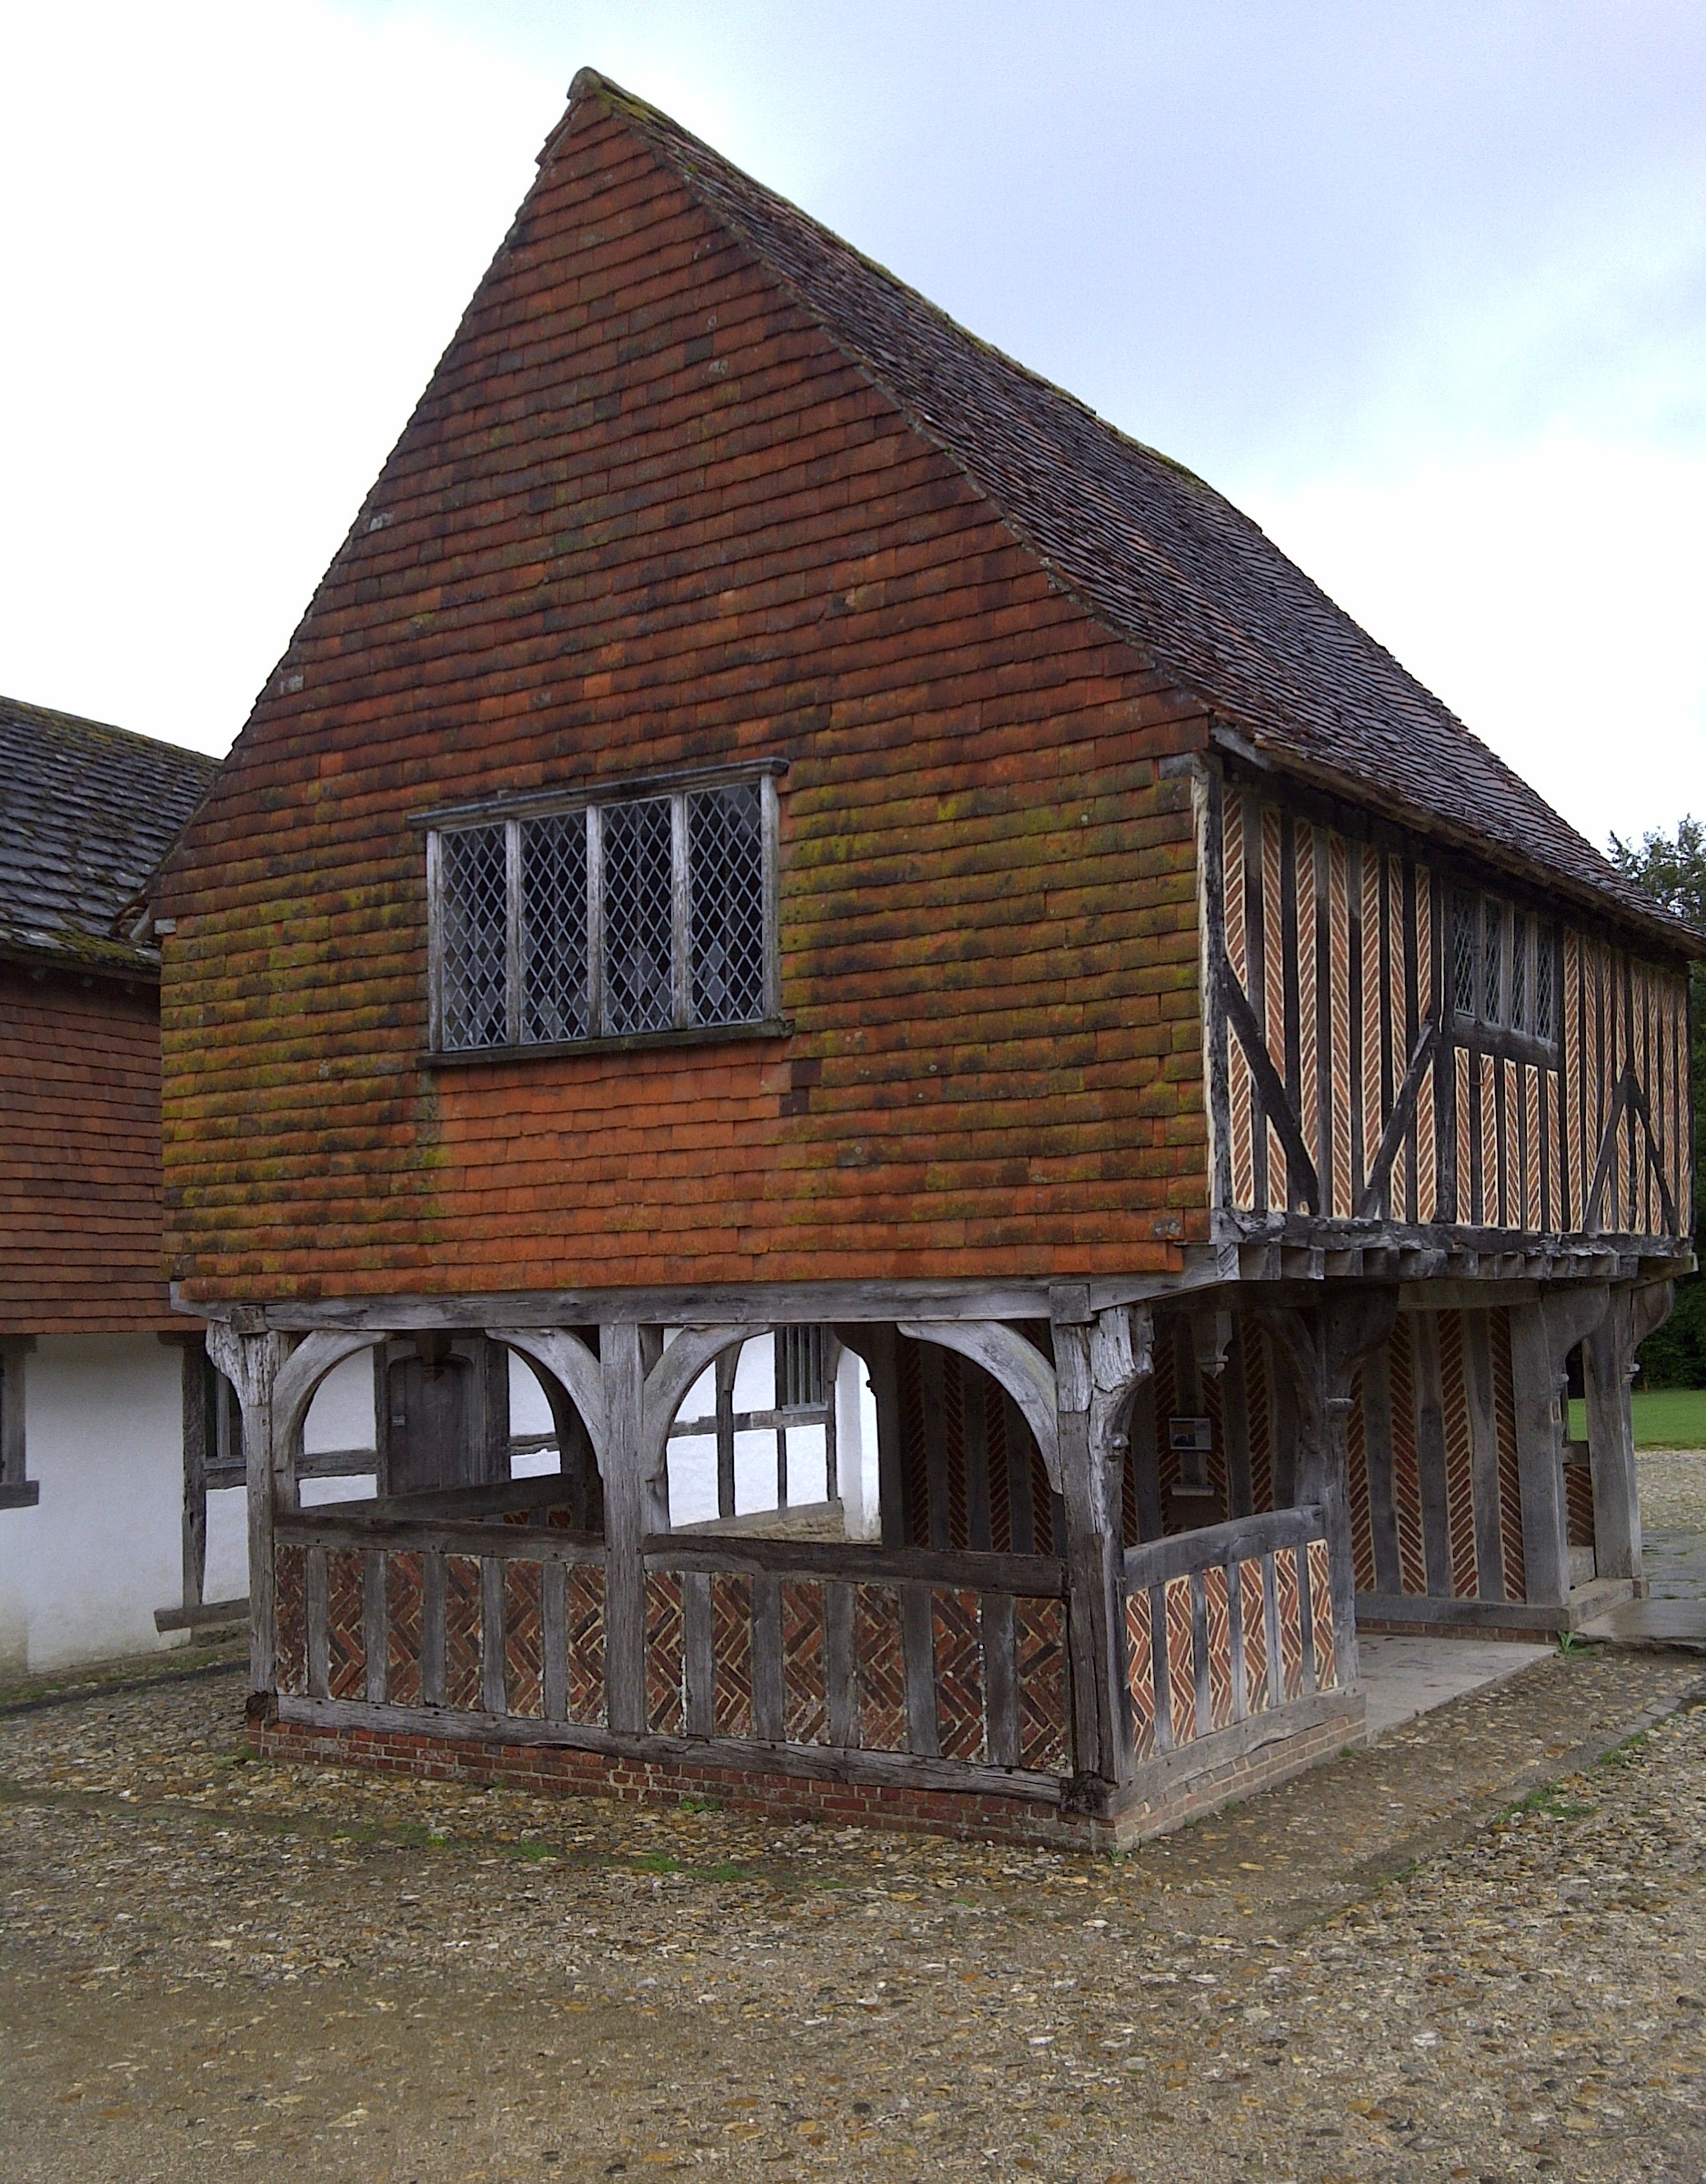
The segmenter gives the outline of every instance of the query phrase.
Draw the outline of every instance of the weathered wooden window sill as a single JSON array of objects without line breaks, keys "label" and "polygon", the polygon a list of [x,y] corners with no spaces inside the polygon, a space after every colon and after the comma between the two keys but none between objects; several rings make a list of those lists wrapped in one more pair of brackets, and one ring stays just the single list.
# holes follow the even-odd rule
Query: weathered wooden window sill
[{"label": "weathered wooden window sill", "polygon": [[587,1039],[426,1051],[416,1056],[418,1066],[425,1068],[451,1067],[591,1055],[607,1055],[661,1048],[736,1043],[752,1039],[774,1039],[790,1036],[795,1028],[792,1017],[780,1017],[737,1025],[687,1027]]}]

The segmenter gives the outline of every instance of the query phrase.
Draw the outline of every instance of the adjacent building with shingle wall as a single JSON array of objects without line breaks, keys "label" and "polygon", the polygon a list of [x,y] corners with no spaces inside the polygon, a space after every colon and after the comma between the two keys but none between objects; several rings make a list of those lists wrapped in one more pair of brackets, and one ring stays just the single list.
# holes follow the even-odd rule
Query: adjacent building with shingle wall
[{"label": "adjacent building with shingle wall", "polygon": [[134,932],[147,880],[217,770],[214,759],[44,707],[0,698],[0,1665],[37,1668],[158,1643],[153,1613],[181,1599],[185,1381],[203,1379],[194,1332],[172,1307],[163,1264],[157,945]]},{"label": "adjacent building with shingle wall", "polygon": [[[1265,1778],[1356,1731],[1356,1624],[1557,1629],[1641,1580],[1625,1375],[1691,1249],[1684,929],[1635,889],[1212,488],[993,349],[647,105],[587,73],[495,261],[209,796],[161,875],[168,1255],[178,1303],[207,1316],[267,1467],[251,1466],[256,1689],[292,1735],[549,1742],[632,1767],[859,1784],[878,1801],[964,1797],[1103,1840],[1169,1822],[1210,1783]],[[874,1402],[881,1547],[797,1535],[779,1444],[773,1538],[736,1505],[734,1444],[827,1409],[835,1355],[858,1357]],[[321,1375],[374,1352],[379,1511],[330,1518],[300,1508],[296,1437]],[[562,1487],[493,1475],[489,1344],[528,1360],[553,1408]],[[670,1528],[673,1441],[715,1437],[722,1538]],[[775,1335],[774,1406],[737,1410],[730,1359]],[[1568,1440],[1559,1378],[1581,1357],[1590,1439]]]}]

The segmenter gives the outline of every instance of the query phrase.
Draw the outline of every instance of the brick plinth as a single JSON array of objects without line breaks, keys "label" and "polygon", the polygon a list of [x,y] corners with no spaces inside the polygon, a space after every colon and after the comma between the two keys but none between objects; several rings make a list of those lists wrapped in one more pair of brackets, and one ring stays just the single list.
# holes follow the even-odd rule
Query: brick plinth
[{"label": "brick plinth", "polygon": [[250,1725],[260,1757],[281,1761],[356,1765],[430,1780],[501,1785],[543,1794],[589,1793],[634,1802],[705,1798],[782,1819],[889,1828],[921,1833],[1085,1849],[1104,1849],[1154,1837],[1289,1778],[1363,1736],[1362,1698],[1356,1693],[1330,1718],[1192,1774],[1182,1774],[1108,1818],[1018,1797],[804,1777],[755,1766],[748,1769],[607,1754],[571,1747],[522,1744],[395,1730],[256,1719]]}]

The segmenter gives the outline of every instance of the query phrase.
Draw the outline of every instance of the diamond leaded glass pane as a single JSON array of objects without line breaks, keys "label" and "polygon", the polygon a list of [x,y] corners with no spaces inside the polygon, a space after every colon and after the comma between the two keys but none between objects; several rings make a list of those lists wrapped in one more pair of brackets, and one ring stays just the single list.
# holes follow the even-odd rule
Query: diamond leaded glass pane
[{"label": "diamond leaded glass pane", "polygon": [[765,1007],[763,838],[761,789],[756,782],[693,794],[687,799],[691,1001],[693,1022],[701,1025],[743,1023],[762,1017]]},{"label": "diamond leaded glass pane", "polygon": [[442,1045],[448,1049],[477,1048],[507,1043],[506,969],[506,829],[499,824],[447,833],[440,837],[440,1022]]},{"label": "diamond leaded glass pane", "polygon": [[1476,1012],[1476,905],[1472,897],[1459,895],[1454,901],[1453,937],[1453,1008],[1460,1017],[1472,1017]]},{"label": "diamond leaded glass pane", "polygon": [[1543,926],[1537,926],[1535,937],[1534,986],[1534,1032],[1540,1039],[1550,1041],[1555,1037],[1553,996],[1553,959],[1550,936]]},{"label": "diamond leaded glass pane", "polygon": [[1482,1000],[1481,1016],[1486,1022],[1496,1025],[1502,1021],[1501,1002],[1501,964],[1504,919],[1500,906],[1491,901],[1482,901]]},{"label": "diamond leaded glass pane", "polygon": [[1526,917],[1517,914],[1513,917],[1510,982],[1510,1021],[1514,1029],[1524,1030],[1528,1029],[1528,955],[1530,923]]},{"label": "diamond leaded glass pane", "polygon": [[602,815],[602,871],[604,1031],[615,1035],[667,1028],[673,1021],[672,817],[670,798],[661,797],[605,806]]},{"label": "diamond leaded glass pane", "polygon": [[584,810],[527,823],[521,827],[521,1037],[526,1043],[582,1039],[590,1034],[587,819]]}]

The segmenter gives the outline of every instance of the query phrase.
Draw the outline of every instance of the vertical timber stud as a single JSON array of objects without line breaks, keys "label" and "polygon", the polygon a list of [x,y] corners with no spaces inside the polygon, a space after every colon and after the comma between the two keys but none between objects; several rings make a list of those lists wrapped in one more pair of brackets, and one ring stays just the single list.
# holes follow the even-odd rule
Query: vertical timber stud
[{"label": "vertical timber stud", "polygon": [[[238,1325],[236,1314],[231,1324],[210,1324],[206,1337],[207,1353],[236,1390],[243,1415],[243,1435],[246,1461],[250,1618],[250,1689],[254,1694],[271,1694],[276,1690],[276,1647],[274,1528],[281,1463],[288,1478],[289,1451],[274,1448],[273,1394],[276,1376],[288,1352],[286,1337]],[[258,1312],[242,1316],[258,1322]]]},{"label": "vertical timber stud", "polygon": [[1416,1426],[1426,1586],[1429,1596],[1443,1598],[1453,1598],[1454,1578],[1449,1521],[1444,1407],[1438,1328],[1433,1314],[1422,1311],[1410,1316],[1416,1402]]},{"label": "vertical timber stud", "polygon": [[1087,1800],[1106,1798],[1109,1786],[1130,1779],[1134,1763],[1127,1672],[1120,1509],[1123,1422],[1139,1378],[1151,1371],[1151,1323],[1122,1307],[1092,1315],[1084,1286],[1061,1283],[1049,1293],[1055,1357],[1061,1493],[1066,1509],[1069,1617],[1078,1793]]},{"label": "vertical timber stud", "polygon": [[1472,1309],[1463,1312],[1465,1374],[1470,1418],[1472,1459],[1472,1495],[1479,1598],[1500,1602],[1506,1598],[1501,1524],[1497,1417],[1489,1312]]},{"label": "vertical timber stud", "polygon": [[1562,1606],[1571,1588],[1562,1468],[1564,1367],[1570,1350],[1606,1317],[1610,1302],[1608,1288],[1598,1284],[1554,1291],[1538,1302],[1513,1307],[1510,1314],[1516,1438],[1520,1487],[1527,1597],[1530,1604]]},{"label": "vertical timber stud", "polygon": [[[1200,988],[1205,999],[1204,1045],[1206,1059],[1213,1205],[1229,1208],[1233,1203],[1227,1013],[1224,983],[1228,975],[1225,930],[1223,781],[1219,769],[1199,764],[1192,768],[1191,786],[1198,841],[1198,866],[1202,896],[1199,926],[1201,943]],[[1241,872],[1234,884],[1243,884]]]},{"label": "vertical timber stud", "polygon": [[634,1324],[602,1324],[598,1347],[605,1407],[606,1616],[606,1670],[607,1720],[613,1732],[635,1734],[646,1728],[646,1609],[642,1542],[647,1528],[648,1484],[644,1477],[642,1330]]}]

